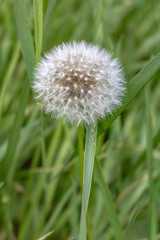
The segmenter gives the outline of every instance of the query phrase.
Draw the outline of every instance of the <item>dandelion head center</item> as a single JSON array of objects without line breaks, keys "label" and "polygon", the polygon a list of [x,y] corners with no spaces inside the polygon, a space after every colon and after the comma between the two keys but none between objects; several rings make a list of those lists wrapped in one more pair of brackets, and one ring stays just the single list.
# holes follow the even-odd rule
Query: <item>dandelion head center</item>
[{"label": "dandelion head center", "polygon": [[65,96],[66,98],[75,99],[82,99],[86,97],[91,95],[93,87],[95,86],[95,78],[94,74],[90,71],[86,71],[85,69],[81,68],[76,68],[70,67],[72,68],[66,69],[65,70],[59,73],[59,77],[57,79],[57,84],[59,88],[59,90],[65,92]]}]

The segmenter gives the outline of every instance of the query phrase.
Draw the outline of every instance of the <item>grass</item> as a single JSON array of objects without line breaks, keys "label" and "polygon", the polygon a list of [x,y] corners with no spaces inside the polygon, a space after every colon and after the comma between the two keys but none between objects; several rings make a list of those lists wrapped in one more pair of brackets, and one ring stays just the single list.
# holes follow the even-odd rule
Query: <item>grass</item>
[{"label": "grass", "polygon": [[154,179],[154,174],[153,176],[154,170],[154,165],[153,150],[153,146],[152,125],[152,119],[150,105],[151,98],[150,91],[150,84],[146,87],[145,91],[146,105],[146,112],[147,138],[147,146],[148,144],[147,153],[148,172],[149,184],[149,199],[150,204],[149,209],[149,218],[148,216],[149,222],[149,239],[151,239],[151,240],[156,238],[156,223],[157,225],[156,218],[156,200],[155,196],[156,192],[155,191],[156,189]]},{"label": "grass", "polygon": [[[160,68],[160,49],[159,44],[160,36],[159,19],[160,3],[156,1],[139,1],[135,0],[127,1],[98,1],[94,0],[84,1],[63,1],[48,0],[44,1],[18,0],[1,1],[0,34],[0,60],[1,64],[0,73],[0,195],[1,199],[0,208],[0,239],[70,239],[85,239],[87,234],[87,240],[108,240],[117,239],[134,240],[147,239],[154,240],[159,239],[160,230],[159,217],[159,188],[160,170],[159,166],[160,156],[160,114],[159,110],[160,88],[159,78]],[[127,94],[122,106],[114,113],[98,123],[97,134],[97,149],[89,137],[84,141],[85,135],[89,136],[91,132],[82,128],[71,127],[66,123],[58,122],[41,112],[34,101],[31,89],[34,67],[38,62],[41,54],[63,41],[69,41],[75,39],[98,43],[112,52],[114,56],[118,57],[123,65],[127,84]],[[84,163],[83,194],[82,190],[82,178],[83,158],[85,159]],[[97,157],[94,165],[94,150]],[[80,222],[81,206],[82,210],[81,223]],[[83,156],[84,144],[86,149]]]},{"label": "grass", "polygon": [[94,166],[94,161],[96,149],[97,131],[97,123],[87,126],[86,138],[85,147],[84,159],[83,174],[83,182],[82,201],[81,214],[80,227],[79,240],[85,240],[87,235],[87,221],[86,223],[87,212],[90,194],[92,179],[93,172]]}]

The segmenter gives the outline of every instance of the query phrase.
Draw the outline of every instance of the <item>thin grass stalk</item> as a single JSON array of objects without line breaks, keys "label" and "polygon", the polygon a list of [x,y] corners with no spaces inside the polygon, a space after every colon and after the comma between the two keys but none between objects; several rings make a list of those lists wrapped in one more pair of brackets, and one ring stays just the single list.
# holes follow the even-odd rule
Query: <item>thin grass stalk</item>
[{"label": "thin grass stalk", "polygon": [[28,20],[28,16],[27,12],[26,5],[24,2],[24,0],[15,0],[13,1],[14,7],[16,22],[16,24],[18,32],[18,37],[20,41],[21,47],[22,52],[24,60],[26,65],[27,71],[29,78],[30,82],[31,82],[33,75],[33,69],[35,65],[35,56],[33,40],[30,28],[29,27]]},{"label": "thin grass stalk", "polygon": [[154,168],[153,149],[153,142],[152,127],[151,108],[151,101],[150,84],[148,84],[145,89],[145,93],[146,109],[146,123],[147,127],[146,131],[147,137],[146,139],[147,143],[147,163],[148,167],[149,183],[149,208],[148,227],[149,230],[148,235],[149,239],[152,240],[156,239],[156,206],[155,189],[156,191],[155,185],[153,173],[154,172]]},{"label": "thin grass stalk", "polygon": [[[36,63],[38,66],[38,62],[39,62],[42,50],[43,32],[43,0],[33,0],[34,9],[35,27],[35,37],[36,55]],[[43,113],[41,109],[41,127],[40,125],[41,131],[41,139],[42,155],[42,159],[43,167],[45,168],[46,157],[46,153],[44,136],[43,117]]]},{"label": "thin grass stalk", "polygon": [[[49,0],[48,3],[48,4],[45,16],[44,15],[43,28],[43,38],[46,34],[48,25],[50,19],[53,14],[53,13],[56,3],[57,0]],[[45,39],[44,37],[43,45],[44,45]]]},{"label": "thin grass stalk", "polygon": [[43,0],[33,0],[34,10],[35,27],[35,38],[36,54],[36,63],[38,64],[41,54],[42,48],[43,31]]},{"label": "thin grass stalk", "polygon": [[[36,55],[36,64],[37,66],[40,59],[42,50],[43,36],[43,0],[33,0],[34,10],[35,29],[35,37]],[[41,144],[42,160],[42,164],[44,169],[43,178],[43,185],[47,184],[46,183],[46,170],[45,172],[46,166],[46,148],[45,144],[44,125],[44,119],[43,112],[41,109],[40,116],[40,122],[41,140]],[[35,230],[35,234],[36,238],[39,234],[40,230],[40,225],[38,225],[36,231]],[[47,194],[44,195],[47,196]]]},{"label": "thin grass stalk", "polygon": [[[47,173],[45,179],[44,177],[44,181],[43,185],[47,184],[46,185],[47,191],[44,193],[46,194],[45,196],[44,203],[41,209],[41,213],[40,215],[38,224],[36,230],[41,232],[43,225],[44,225],[46,216],[50,208],[52,203],[52,199],[54,198],[55,189],[56,185],[54,181],[52,183],[48,184],[47,179]],[[50,143],[47,154],[46,159],[45,167],[50,168],[52,168],[54,156],[55,153],[58,145],[59,145],[59,140],[62,129],[61,128],[61,121],[60,124],[57,125],[56,130],[57,131],[53,132],[53,136],[50,142]],[[55,166],[53,167],[56,167],[56,163]],[[45,176],[45,173],[44,174]],[[54,173],[53,174],[54,176]]]},{"label": "thin grass stalk", "polygon": [[[26,105],[28,100],[29,94],[29,85],[27,81],[25,81],[24,85],[20,99],[19,105],[19,109],[16,115],[16,116],[9,140],[8,146],[5,158],[3,160],[3,166],[1,166],[1,171],[3,174],[3,176],[1,176],[3,180],[7,180],[7,185],[11,185],[14,174],[16,167],[17,162],[15,157],[14,156],[17,147],[21,129],[24,117],[24,113]],[[15,0],[14,2],[13,0],[16,21],[17,29],[23,55],[27,67],[27,71],[30,78],[31,80],[32,74],[32,70],[35,62],[34,55],[34,50],[32,38],[27,19],[27,13],[25,5],[23,0]],[[9,198],[5,204],[5,219],[7,219],[6,231],[7,235],[7,239],[11,239],[13,236],[11,225],[10,204]],[[8,171],[8,166],[10,166],[11,162],[12,159],[12,164],[10,170],[8,174],[6,174]],[[9,197],[9,188],[8,190],[6,186],[6,192],[8,199]],[[5,197],[5,192],[2,198]],[[7,78],[8,76],[9,78],[9,72],[8,74]]]},{"label": "thin grass stalk", "polygon": [[[24,59],[27,67],[27,71],[30,78],[31,80],[33,67],[35,62],[34,53],[33,41],[30,30],[28,25],[26,8],[23,0],[16,0],[12,3],[14,3],[14,7],[16,22],[18,33],[19,38]],[[10,172],[12,171],[12,174],[7,174],[9,165],[12,158],[13,160],[15,152],[17,146],[20,134],[20,130],[23,122],[24,115],[24,111],[28,100],[29,92],[29,84],[25,81],[24,87],[22,91],[22,94],[20,100],[19,106],[19,110],[16,115],[16,117],[13,128],[12,129],[7,150],[6,155],[2,163],[1,170],[1,174],[0,178],[4,179],[7,178],[7,181],[11,182],[12,177],[10,176],[12,175],[13,177],[13,168],[15,171],[16,164],[14,159],[14,164],[12,159],[12,164],[14,166]]]},{"label": "thin grass stalk", "polygon": [[19,104],[19,109],[16,115],[15,121],[14,122],[13,129],[12,129],[9,141],[7,153],[5,158],[4,161],[6,164],[6,168],[9,166],[9,162],[10,162],[12,158],[12,164],[8,171],[8,169],[5,169],[6,173],[7,179],[8,184],[11,185],[13,180],[14,176],[17,166],[18,162],[16,161],[18,160],[15,155],[16,151],[15,151],[18,144],[19,136],[20,138],[20,133],[24,118],[25,110],[25,108],[27,104],[29,96],[29,83],[26,79],[21,93]]},{"label": "thin grass stalk", "polygon": [[[46,150],[45,141],[44,126],[44,119],[43,112],[41,109],[41,119],[40,123],[41,133],[41,144],[42,158],[42,162],[44,170],[45,170],[46,166]],[[45,171],[44,172],[45,174]]]},{"label": "thin grass stalk", "polygon": [[28,201],[30,194],[31,191],[32,193],[33,184],[35,177],[32,172],[32,168],[33,169],[37,167],[40,155],[40,146],[38,145],[35,150],[34,153],[32,160],[31,166],[31,170],[28,174],[26,189],[24,194],[23,203],[22,201],[21,216],[21,220],[22,218],[21,222],[23,222],[23,218],[24,220],[26,216],[26,212],[28,211]]},{"label": "thin grass stalk", "polygon": [[63,216],[63,213],[62,212],[65,205],[71,197],[71,196],[73,189],[71,188],[69,188],[61,199],[56,208],[55,211],[53,211],[50,217],[46,223],[43,230],[42,234],[45,234],[53,228],[53,223],[55,224],[58,218],[58,217]]}]

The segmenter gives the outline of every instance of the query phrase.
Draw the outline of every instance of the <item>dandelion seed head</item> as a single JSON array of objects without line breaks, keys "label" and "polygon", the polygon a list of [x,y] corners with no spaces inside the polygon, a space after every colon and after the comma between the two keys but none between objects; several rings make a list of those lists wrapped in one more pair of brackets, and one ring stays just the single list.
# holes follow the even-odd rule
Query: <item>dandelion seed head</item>
[{"label": "dandelion seed head", "polygon": [[33,89],[35,93],[36,99],[41,99],[42,107],[46,113],[51,113],[53,117],[58,119],[63,117],[72,124],[78,124],[83,123],[88,124],[93,123],[98,119],[105,117],[105,115],[110,114],[118,107],[121,105],[123,96],[125,92],[125,81],[123,76],[121,67],[117,59],[112,59],[110,54],[106,50],[102,49],[95,45],[89,44],[83,41],[78,43],[74,42],[68,43],[64,43],[54,48],[49,52],[44,55],[35,71],[35,79],[33,83]]}]

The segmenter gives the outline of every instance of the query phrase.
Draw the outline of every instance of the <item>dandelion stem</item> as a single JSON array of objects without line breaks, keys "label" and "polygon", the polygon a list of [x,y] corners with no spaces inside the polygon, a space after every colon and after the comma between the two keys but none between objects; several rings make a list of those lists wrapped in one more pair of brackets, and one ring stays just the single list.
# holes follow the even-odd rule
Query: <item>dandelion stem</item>
[{"label": "dandelion stem", "polygon": [[80,176],[81,190],[83,189],[83,170],[84,154],[84,150],[83,135],[83,130],[81,125],[79,125],[78,130],[78,140],[79,154],[79,158],[80,172]]},{"label": "dandelion stem", "polygon": [[79,240],[86,240],[87,229],[86,226],[86,218],[89,200],[93,172],[94,162],[96,148],[97,130],[97,124],[93,124],[95,125],[88,125],[87,129],[85,147],[84,160],[83,179],[83,183],[82,202],[81,214],[80,227]]}]

